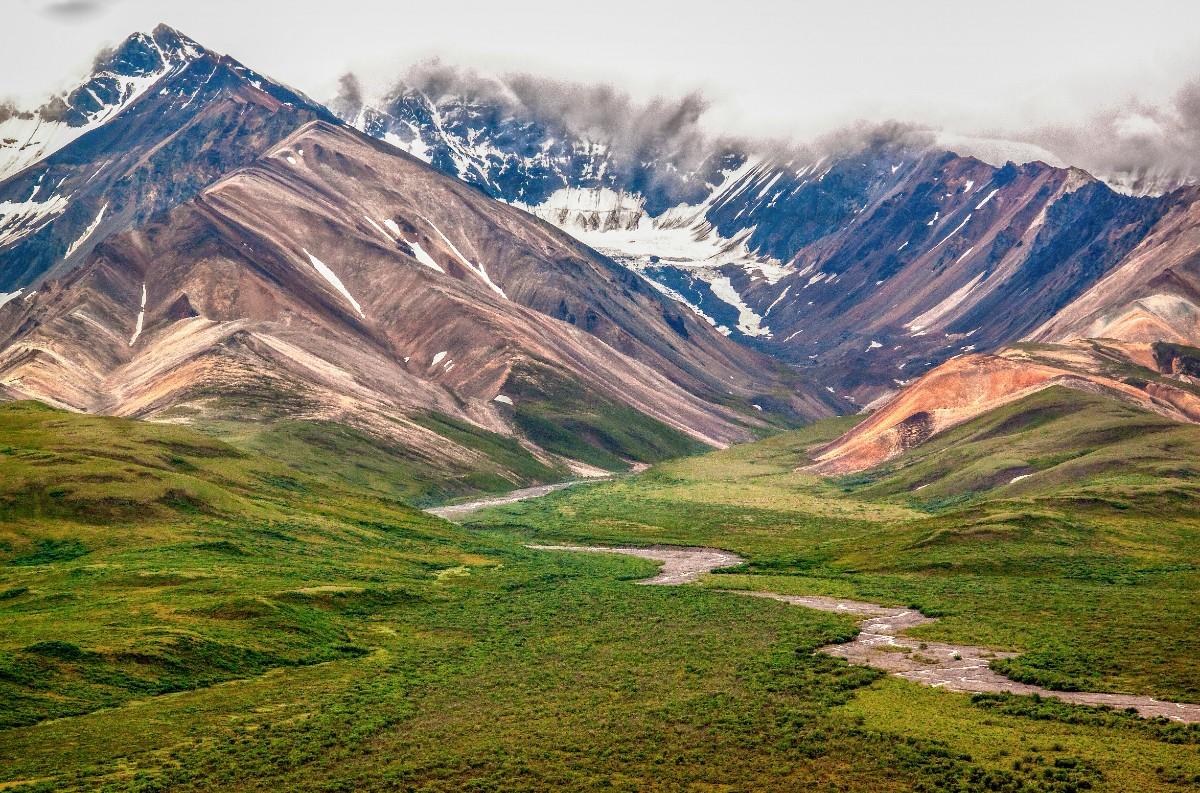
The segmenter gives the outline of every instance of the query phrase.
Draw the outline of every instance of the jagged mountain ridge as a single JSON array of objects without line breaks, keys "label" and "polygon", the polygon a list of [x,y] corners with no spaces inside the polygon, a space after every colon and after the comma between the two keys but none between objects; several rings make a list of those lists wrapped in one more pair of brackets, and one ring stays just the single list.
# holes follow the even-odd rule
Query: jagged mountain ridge
[{"label": "jagged mountain ridge", "polygon": [[52,98],[36,110],[21,111],[14,107],[8,108],[7,118],[0,122],[0,181],[51,155],[80,136],[104,124],[144,93],[156,81],[171,71],[202,55],[203,50],[199,45],[165,26],[160,26],[150,34],[136,33],[111,52],[101,53],[89,78],[69,93]]},{"label": "jagged mountain ridge", "polygon": [[[82,410],[188,422],[279,419],[340,422],[392,440],[436,469],[470,470],[480,452],[430,427],[439,415],[520,442],[542,465],[621,464],[620,455],[657,455],[684,442],[718,445],[745,438],[770,415],[827,415],[838,402],[812,393],[770,360],[728,341],[631,273],[549,226],[405,155],[337,124],[330,113],[226,58],[199,49],[200,56],[175,70],[106,123],[4,183],[4,189],[60,168],[71,178],[94,173],[97,158],[133,158],[132,173],[180,181],[174,158],[154,159],[192,130],[199,134],[192,157],[211,166],[198,172],[188,193],[168,191],[153,179],[130,180],[123,224],[109,226],[66,259],[47,252],[48,266],[8,278],[37,278],[36,288],[0,306],[0,386],[9,398],[32,397]],[[248,127],[208,124],[213,119],[255,121]],[[27,236],[47,235],[66,213]],[[96,197],[112,200],[112,188],[96,190]]]},{"label": "jagged mountain ridge", "polygon": [[[70,268],[107,236],[136,225],[186,200],[230,170],[253,160],[260,152],[311,119],[336,120],[328,110],[298,92],[264,78],[231,58],[211,52],[169,27],[160,26],[151,33],[131,36],[99,67],[99,71],[68,96],[63,124],[93,119],[71,130],[84,132],[52,152],[36,149],[37,157],[0,183],[0,293],[30,288],[48,273]],[[97,102],[98,90],[114,73],[139,88],[135,91],[123,90],[115,101],[99,110],[84,112],[81,96]]]},{"label": "jagged mountain ridge", "polygon": [[[1029,333],[1107,273],[1167,210],[1171,199],[1122,195],[1082,171],[1035,162],[999,167],[948,152],[914,137],[881,133],[836,155],[782,158],[724,142],[694,164],[668,149],[648,151],[636,162],[615,162],[609,145],[515,104],[483,96],[449,93],[437,97],[404,85],[374,105],[355,108],[348,121],[505,201],[522,206],[641,273],[726,333],[797,366],[810,368],[816,378],[865,405],[953,355],[976,350],[994,350]],[[1005,305],[1020,300],[1022,312],[1005,311]]]},{"label": "jagged mountain ridge", "polygon": [[677,205],[702,201],[720,180],[723,171],[742,165],[747,155],[732,143],[719,144],[710,150],[685,149],[664,136],[653,136],[630,147],[577,134],[564,119],[525,107],[501,81],[480,92],[432,96],[420,88],[402,85],[370,104],[334,102],[333,107],[344,120],[367,134],[386,141],[503,201],[538,208],[568,187],[637,195],[653,217]]}]

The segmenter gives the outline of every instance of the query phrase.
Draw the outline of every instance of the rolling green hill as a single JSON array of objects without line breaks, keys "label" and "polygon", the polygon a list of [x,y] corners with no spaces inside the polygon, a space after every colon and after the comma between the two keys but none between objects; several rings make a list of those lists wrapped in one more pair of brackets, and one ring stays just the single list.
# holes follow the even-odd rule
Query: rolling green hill
[{"label": "rolling green hill", "polygon": [[[921,688],[811,651],[855,634],[850,617],[714,592],[713,587],[758,587],[916,603],[946,616],[927,632],[1027,650],[1012,671],[1187,697],[1195,688],[1195,526],[1187,513],[1165,514],[1161,495],[1124,494],[1125,510],[1102,500],[1068,510],[1062,489],[941,507],[874,484],[831,482],[793,471],[808,447],[845,429],[845,419],[715,453],[663,463],[643,474],[480,514],[468,529],[436,520],[387,495],[387,478],[224,443],[186,428],[64,413],[29,402],[0,405],[0,783],[15,790],[709,790],[794,789],[969,791],[1181,790],[1200,780],[1199,731],[1109,711],[1008,697],[969,697]],[[705,542],[742,551],[752,564],[705,587],[663,588],[636,585],[653,567],[636,558],[538,552],[523,546],[531,539]],[[969,531],[982,518],[1012,530]]]},{"label": "rolling green hill", "polygon": [[1172,514],[1193,511],[1200,488],[1200,428],[1171,421],[1110,399],[1056,386],[993,411],[936,436],[901,457],[862,474],[842,479],[841,484],[856,497],[899,500],[927,510],[987,499],[1051,499],[1085,504],[1095,498],[1118,508],[1166,509]]},{"label": "rolling green hill", "polygon": [[460,533],[400,503],[308,476],[269,457],[243,451],[185,428],[65,413],[34,403],[0,404],[0,607],[5,628],[0,655],[1,725],[12,726],[119,705],[135,697],[194,688],[275,668],[313,664],[367,653],[348,632],[348,616],[421,596],[420,585],[433,571],[460,567],[474,559]]}]

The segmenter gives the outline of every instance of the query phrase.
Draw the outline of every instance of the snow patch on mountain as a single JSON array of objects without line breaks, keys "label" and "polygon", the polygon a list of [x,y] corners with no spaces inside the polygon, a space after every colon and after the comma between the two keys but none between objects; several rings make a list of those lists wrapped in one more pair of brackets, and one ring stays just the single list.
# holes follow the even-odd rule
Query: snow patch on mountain
[{"label": "snow patch on mountain", "polygon": [[494,283],[482,265],[477,265],[468,260],[445,234],[431,221],[423,215],[418,215],[429,225],[448,247],[455,257],[470,271],[479,277],[485,284],[502,297],[508,299],[501,287]]},{"label": "snow patch on mountain", "polygon": [[144,281],[141,290],[141,295],[140,308],[136,320],[135,329],[128,343],[131,348],[134,345],[142,333],[144,323],[145,311],[147,300],[147,287]]},{"label": "snow patch on mountain", "polygon": [[732,333],[731,329],[720,324],[712,317],[705,312],[701,307],[690,301],[676,290],[654,279],[643,276],[649,284],[663,294],[686,307],[721,333],[727,336]]},{"label": "snow patch on mountain", "polygon": [[302,250],[309,259],[312,265],[320,275],[350,303],[361,318],[366,319],[360,305],[333,270],[315,256],[303,248]]},{"label": "snow patch on mountain", "polygon": [[739,267],[752,277],[775,283],[792,270],[774,258],[753,253],[747,245],[757,227],[752,225],[744,228],[731,238],[723,237],[706,217],[709,211],[762,181],[774,183],[774,175],[759,175],[762,163],[752,158],[738,167],[723,171],[721,182],[712,186],[706,198],[697,204],[679,204],[654,217],[647,213],[643,196],[602,188],[573,188],[556,191],[547,201],[537,206],[521,207],[557,226],[581,241],[643,274],[648,267],[667,265],[686,270],[710,283],[722,277],[717,269],[728,264]]},{"label": "snow patch on mountain", "polygon": [[768,307],[764,313],[764,317],[769,316],[772,310],[782,301],[787,297],[791,290],[791,286],[789,284],[781,293]]},{"label": "snow patch on mountain", "polygon": [[364,218],[367,222],[370,225],[383,236],[388,243],[394,243],[395,239],[390,235],[377,223],[370,216],[364,215]]},{"label": "snow patch on mountain", "polygon": [[445,273],[444,269],[426,252],[416,240],[409,240],[403,234],[397,223],[389,218],[382,221],[389,231],[386,231],[381,227],[370,217],[366,217],[367,221],[376,229],[390,242],[394,242],[398,239],[403,242],[411,248],[417,261],[423,265],[440,273]]},{"label": "snow patch on mountain", "polygon": [[988,204],[995,195],[999,192],[998,187],[989,192],[975,207],[977,211],[981,209]]},{"label": "snow patch on mountain", "polygon": [[536,207],[521,206],[526,210],[570,233],[594,231],[601,232],[636,229],[645,214],[644,199],[637,194],[602,187],[598,188],[563,188],[552,193],[548,199]]},{"label": "snow patch on mountain", "polygon": [[46,201],[40,202],[33,200],[41,188],[41,179],[30,198],[22,202],[0,201],[0,247],[13,243],[37,231],[66,210],[70,198],[57,194],[52,195]]},{"label": "snow patch on mountain", "polygon": [[108,207],[106,202],[100,209],[96,217],[92,222],[84,231],[81,236],[74,241],[68,248],[65,254],[65,258],[69,257],[77,251],[91,236],[95,231],[101,222]]},{"label": "snow patch on mountain", "polygon": [[720,276],[710,281],[710,288],[716,297],[737,309],[739,313],[738,330],[748,336],[757,337],[761,336],[769,338],[772,334],[770,328],[762,324],[763,318],[753,311],[743,300],[741,296],[734,288],[728,276]]},{"label": "snow patch on mountain", "polygon": [[929,250],[928,253],[931,253],[935,251],[939,248],[947,241],[954,236],[965,227],[972,217],[970,212],[963,221]]},{"label": "snow patch on mountain", "polygon": [[924,333],[930,326],[958,307],[979,284],[986,274],[981,272],[945,299],[904,326],[911,331],[914,336]]},{"label": "snow patch on mountain", "polygon": [[444,274],[445,270],[414,240],[411,241],[405,240],[412,250],[417,261],[429,268]]}]

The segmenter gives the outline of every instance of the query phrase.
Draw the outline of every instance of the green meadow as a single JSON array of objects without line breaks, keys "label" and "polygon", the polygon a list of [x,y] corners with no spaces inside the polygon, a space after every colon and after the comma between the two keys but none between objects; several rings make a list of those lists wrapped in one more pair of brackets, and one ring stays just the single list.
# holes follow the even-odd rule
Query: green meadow
[{"label": "green meadow", "polygon": [[[305,434],[227,443],[182,427],[75,415],[24,402],[0,406],[0,787],[19,790],[690,790],[971,791],[1188,790],[1200,784],[1200,729],[1046,699],[956,694],[928,689],[812,652],[855,635],[850,618],[714,591],[726,587],[837,595],[918,607],[942,618],[920,635],[1019,651],[1004,672],[1053,687],[1137,692],[1200,701],[1196,477],[1200,428],[1171,425],[1098,399],[1052,390],[946,434],[941,454],[913,453],[865,476],[826,481],[800,471],[812,446],[850,427],[850,420],[827,422],[732,449],[662,462],[644,473],[479,513],[458,527],[408,506],[425,488],[388,490],[386,470],[342,471],[314,463]],[[747,556],[748,565],[680,588],[639,586],[654,565],[631,557],[532,551],[530,541],[668,543],[720,546]],[[663,454],[692,450],[653,440]]]}]

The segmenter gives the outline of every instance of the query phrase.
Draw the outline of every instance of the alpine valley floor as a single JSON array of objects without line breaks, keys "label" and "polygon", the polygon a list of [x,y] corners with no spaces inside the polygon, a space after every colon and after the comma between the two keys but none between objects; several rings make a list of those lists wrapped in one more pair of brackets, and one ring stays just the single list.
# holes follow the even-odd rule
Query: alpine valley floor
[{"label": "alpine valley floor", "polygon": [[[1200,782],[1200,731],[1194,726],[1034,697],[959,694],[922,686],[813,651],[856,636],[855,618],[717,590],[739,589],[832,596],[914,608],[938,620],[911,632],[918,640],[979,645],[1019,654],[997,664],[1005,675],[1052,688],[1123,692],[1197,702],[1197,519],[1193,473],[1200,429],[1163,420],[1158,432],[1105,437],[1105,423],[1160,422],[1124,405],[1051,390],[956,429],[952,478],[995,465],[997,454],[1020,455],[1039,473],[1013,485],[985,478],[954,500],[896,485],[928,461],[911,454],[866,476],[831,481],[798,471],[813,443],[835,437],[851,420],[835,420],[711,454],[664,463],[631,477],[573,488],[475,513],[460,527],[363,490],[182,428],[67,413],[24,402],[0,406],[0,612],[7,628],[0,650],[0,780],[7,789],[30,790],[928,790],[1186,790]],[[546,553],[527,544],[707,545],[738,554],[749,564],[678,588],[639,586],[657,567],[648,560],[615,555]],[[1070,485],[1054,481],[1054,467],[1086,462],[1124,461]],[[1039,452],[1052,437],[1057,457]]]}]

